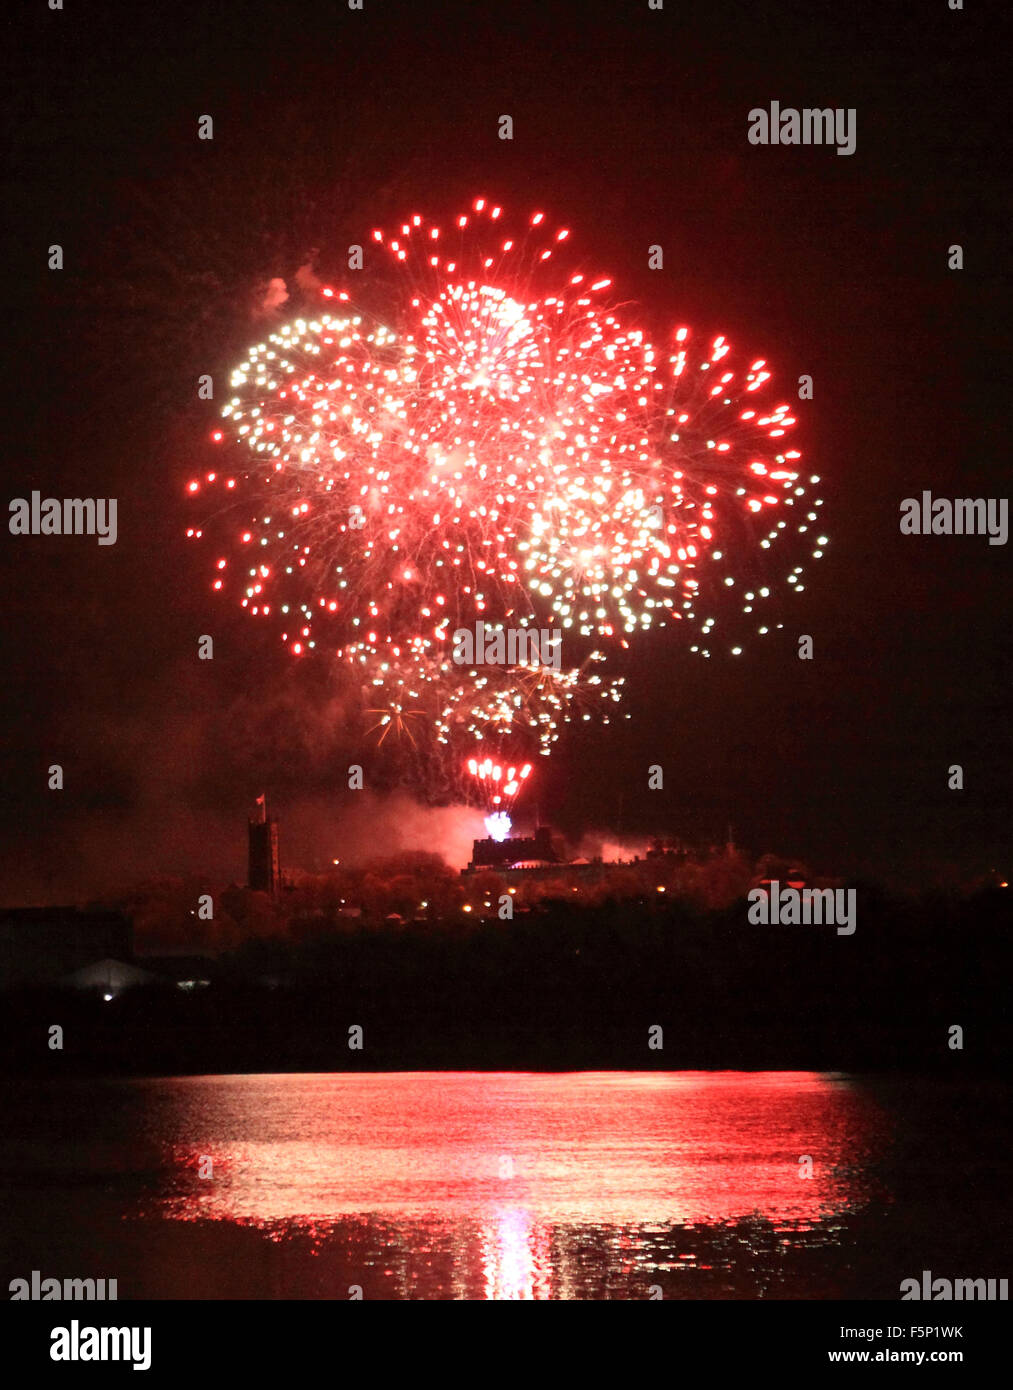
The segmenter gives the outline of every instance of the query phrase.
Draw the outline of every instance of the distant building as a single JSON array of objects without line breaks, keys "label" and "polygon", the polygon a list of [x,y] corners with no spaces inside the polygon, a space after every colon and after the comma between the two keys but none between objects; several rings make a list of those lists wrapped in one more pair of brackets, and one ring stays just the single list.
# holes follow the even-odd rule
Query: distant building
[{"label": "distant building", "polygon": [[46,907],[42,908],[0,909],[0,988],[32,987],[53,985],[69,974],[104,959],[129,960],[133,957],[133,931],[129,919],[119,912],[82,910],[75,907]]},{"label": "distant building", "polygon": [[558,885],[571,894],[591,890],[614,891],[625,898],[634,895],[676,893],[683,879],[692,891],[694,873],[723,860],[734,861],[736,854],[730,835],[726,846],[696,846],[672,837],[654,837],[645,853],[622,859],[569,858],[559,849],[547,827],[540,827],[531,838],[474,841],[472,861],[461,872],[466,878],[492,870],[508,884],[527,882]]},{"label": "distant building", "polygon": [[474,840],[472,860],[468,867],[468,872],[486,868],[504,869],[524,866],[529,867],[558,864],[562,861],[552,842],[550,828],[542,826],[537,828],[532,837],[513,837],[498,841],[493,838]]},{"label": "distant building", "polygon": [[252,890],[266,893],[272,898],[277,895],[280,885],[278,834],[278,823],[276,817],[269,817],[266,812],[266,797],[257,798],[258,814],[249,820],[248,886]]}]

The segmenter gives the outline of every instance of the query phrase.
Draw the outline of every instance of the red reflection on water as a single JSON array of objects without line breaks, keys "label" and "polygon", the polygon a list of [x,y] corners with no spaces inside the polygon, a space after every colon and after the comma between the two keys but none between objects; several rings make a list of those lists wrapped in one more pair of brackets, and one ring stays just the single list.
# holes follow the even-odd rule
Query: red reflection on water
[{"label": "red reflection on water", "polygon": [[520,1300],[547,1299],[552,1296],[551,1267],[551,1240],[545,1227],[534,1228],[529,1213],[519,1208],[502,1211],[493,1224],[483,1229],[481,1241],[484,1282],[484,1295],[487,1300]]},{"label": "red reflection on water", "polygon": [[[177,1220],[211,1219],[303,1231],[358,1216],[432,1223],[473,1218],[483,1231],[483,1266],[502,1297],[529,1297],[537,1284],[543,1237],[531,1234],[566,1222],[600,1227],[733,1222],[754,1214],[793,1231],[823,1222],[860,1204],[868,1196],[867,1164],[883,1141],[883,1118],[866,1094],[844,1077],[797,1073],[583,1073],[559,1075],[509,1073],[358,1074],[184,1078],[162,1083],[172,1091],[172,1184],[159,1203],[161,1213]],[[197,1177],[195,1154],[213,1155],[214,1177]],[[811,1156],[813,1176],[801,1177],[803,1156]]]}]

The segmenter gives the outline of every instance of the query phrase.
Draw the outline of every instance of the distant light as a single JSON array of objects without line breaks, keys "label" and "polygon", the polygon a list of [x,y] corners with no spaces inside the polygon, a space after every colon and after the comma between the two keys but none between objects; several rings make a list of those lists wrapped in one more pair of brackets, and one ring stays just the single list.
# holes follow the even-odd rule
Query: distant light
[{"label": "distant light", "polygon": [[108,1002],[113,1000],[114,996],[111,992],[104,992],[103,997],[104,1001]]},{"label": "distant light", "polygon": [[464,912],[469,913],[472,911],[472,907],[466,903],[462,909]]},{"label": "distant light", "polygon": [[665,886],[660,886],[660,884],[657,888],[657,893],[665,893],[666,891]]}]

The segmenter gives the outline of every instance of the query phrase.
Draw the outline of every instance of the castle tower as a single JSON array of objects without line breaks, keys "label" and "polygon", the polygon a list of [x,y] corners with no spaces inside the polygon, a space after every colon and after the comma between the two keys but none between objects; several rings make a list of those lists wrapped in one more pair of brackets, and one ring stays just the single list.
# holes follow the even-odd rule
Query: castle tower
[{"label": "castle tower", "polygon": [[276,818],[268,816],[266,810],[266,795],[257,798],[257,815],[249,820],[248,885],[251,890],[263,892],[272,897],[276,897],[280,884],[278,837],[278,823]]}]

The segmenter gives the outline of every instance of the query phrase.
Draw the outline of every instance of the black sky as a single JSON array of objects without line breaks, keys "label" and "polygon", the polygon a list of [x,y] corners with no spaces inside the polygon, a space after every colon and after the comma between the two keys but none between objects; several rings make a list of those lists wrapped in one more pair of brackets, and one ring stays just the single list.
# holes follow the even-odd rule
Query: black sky
[{"label": "black sky", "polygon": [[[1000,171],[1009,160],[1000,5],[854,3],[708,4],[474,3],[261,4],[164,2],[46,10],[40,2],[9,26],[6,64],[7,496],[117,496],[119,542],[3,536],[4,784],[0,873],[6,902],[80,896],[121,873],[242,873],[242,815],[265,784],[300,831],[299,852],[323,856],[358,813],[342,773],[349,749],[344,710],[322,674],[290,666],[269,641],[208,595],[206,557],[187,548],[182,484],[201,460],[212,416],[193,400],[196,374],[220,371],[258,331],[248,312],[256,281],[291,276],[313,246],[324,263],[386,215],[447,214],[480,192],[521,213],[545,204],[652,323],[687,322],[770,359],[783,386],[810,372],[816,399],[799,405],[798,442],[823,485],[831,549],[787,614],[785,641],[752,648],[740,662],[700,661],[660,634],[631,683],[626,723],[576,733],[539,772],[541,812],[565,831],[670,829],[721,839],[728,823],[751,849],[792,852],[826,870],[932,880],[948,864],[965,876],[1010,867],[1009,549],[974,537],[900,537],[898,503],[909,495],[1006,497],[1010,387],[1001,248],[1010,211]],[[857,152],[750,146],[746,113],[775,99],[783,105],[856,108]],[[196,634],[216,634],[216,662],[195,662]],[[646,792],[646,766],[666,766],[665,792]],[[47,791],[46,767],[64,764],[67,790]],[[798,662],[797,633],[813,634],[817,659]],[[196,118],[214,115],[214,143],[195,140]],[[665,271],[647,271],[646,246],[665,246]],[[66,271],[46,270],[47,246],[64,246]],[[946,790],[949,764],[963,764],[966,790]],[[946,268],[950,244],[964,245],[965,270]],[[500,114],[514,116],[513,142],[496,138]]]}]

